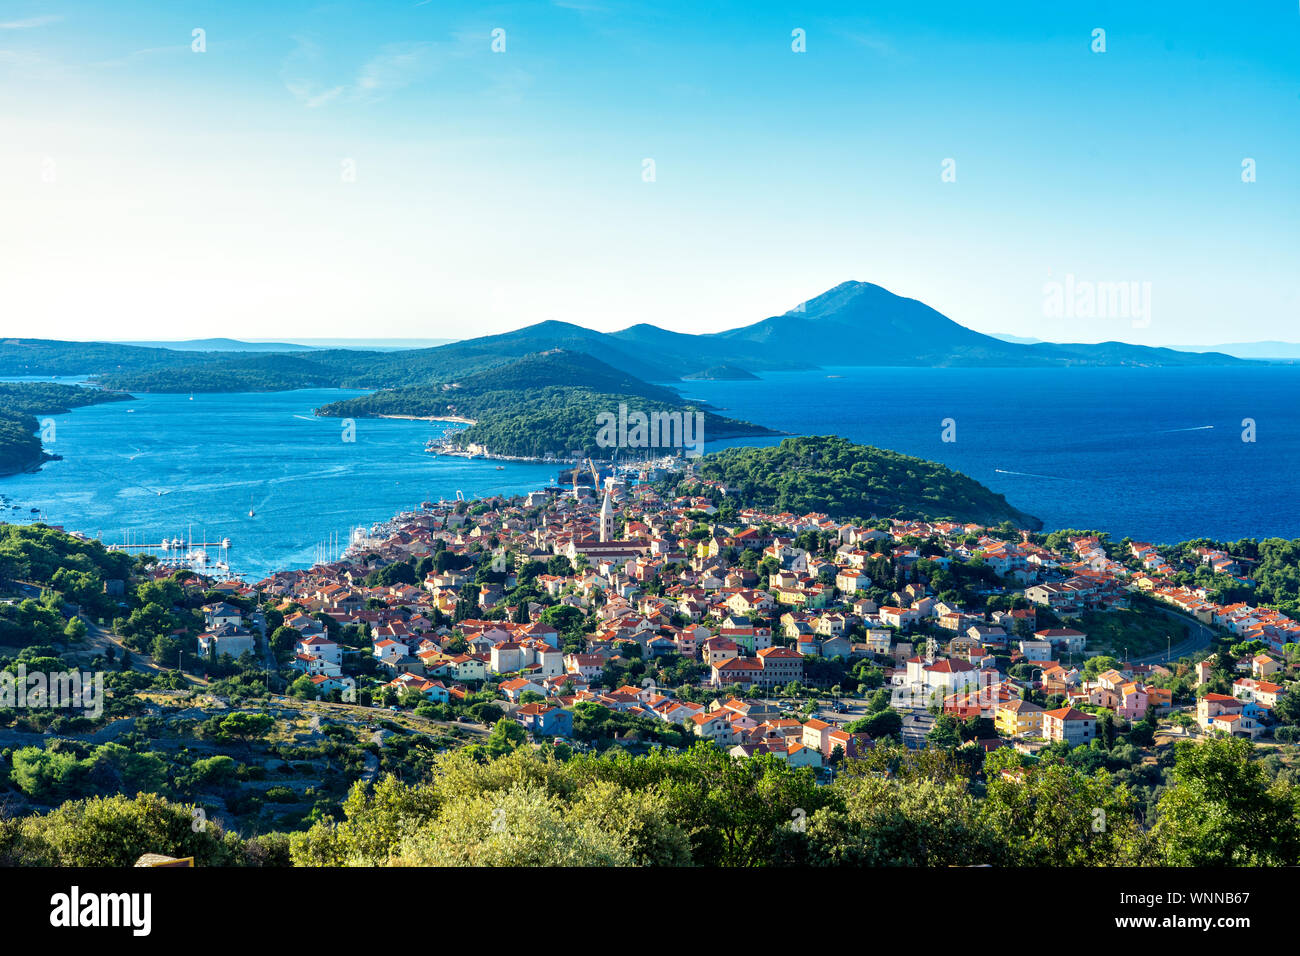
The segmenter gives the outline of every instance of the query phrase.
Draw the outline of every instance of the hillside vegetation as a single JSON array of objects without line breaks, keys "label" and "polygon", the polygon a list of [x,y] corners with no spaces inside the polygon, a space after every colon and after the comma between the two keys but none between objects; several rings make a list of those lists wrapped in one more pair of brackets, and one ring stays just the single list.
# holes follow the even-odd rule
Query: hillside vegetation
[{"label": "hillside vegetation", "polygon": [[763,448],[733,447],[706,456],[696,470],[699,477],[721,481],[745,505],[794,513],[823,512],[839,520],[855,517],[887,517],[946,518],[992,525],[1007,521],[1019,527],[1037,530],[1042,521],[1011,506],[1005,498],[965,475],[937,463],[829,436],[788,438],[776,446]]},{"label": "hillside vegetation", "polygon": [[[812,770],[792,768],[771,755],[736,760],[706,743],[678,753],[655,751],[646,756],[559,756],[551,746],[522,747],[482,763],[463,751],[434,756],[425,772],[408,783],[387,775],[372,787],[356,783],[336,814],[324,815],[307,829],[250,836],[225,831],[217,821],[204,828],[191,827],[195,804],[144,793],[68,801],[51,812],[0,820],[0,866],[128,866],[144,851],[194,857],[200,866],[783,866],[1293,866],[1300,851],[1300,827],[1294,786],[1252,758],[1248,741],[1223,739],[1178,744],[1153,824],[1143,820],[1134,790],[1105,769],[1088,770],[1056,755],[1030,763],[1012,751],[911,752],[884,744],[825,786],[816,785]],[[185,781],[249,772],[224,755],[186,772]],[[127,768],[134,782],[166,772],[162,756]],[[94,752],[87,763],[122,763],[123,755]],[[1108,825],[1094,826],[1100,809]]]}]

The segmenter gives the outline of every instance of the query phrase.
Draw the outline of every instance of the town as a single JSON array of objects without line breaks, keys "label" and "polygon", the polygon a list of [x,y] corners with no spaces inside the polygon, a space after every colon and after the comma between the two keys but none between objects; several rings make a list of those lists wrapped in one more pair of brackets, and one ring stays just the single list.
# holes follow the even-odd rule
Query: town
[{"label": "town", "polygon": [[[527,493],[424,503],[351,535],[345,549],[254,581],[177,565],[44,524],[0,525],[0,673],[14,676],[14,707],[0,707],[6,818],[0,818],[0,863],[23,866],[118,865],[192,858],[204,866],[561,865],[1245,865],[1293,861],[1300,846],[1294,763],[1300,728],[1293,579],[1300,543],[1277,538],[1153,545],[1092,530],[1030,530],[1005,517],[1004,502],[946,491],[938,505],[965,509],[964,520],[901,513],[930,506],[896,474],[887,496],[868,488],[843,498],[841,473],[806,459],[838,439],[788,439],[771,454],[805,456],[798,475],[748,453],[731,472],[711,458],[631,465]],[[95,677],[96,694],[80,701],[41,691],[77,672]],[[778,501],[824,502],[837,513],[771,506],[770,474],[787,483]],[[128,840],[69,840],[69,834],[115,832],[125,818],[134,828]],[[869,449],[845,449],[881,468]],[[969,520],[974,507],[998,520]]]},{"label": "town", "polygon": [[[1053,745],[1075,747],[1138,725],[1173,735],[1291,736],[1291,715],[1279,716],[1300,625],[1275,610],[1208,601],[1206,588],[1172,583],[1176,572],[1152,545],[1131,542],[1122,554],[1095,535],[1052,535],[1050,547],[1027,532],[948,522],[882,520],[866,524],[735,507],[721,483],[687,477],[674,497],[661,496],[660,484],[609,477],[603,490],[552,488],[513,498],[433,504],[397,517],[351,547],[341,560],[263,579],[212,585],[248,608],[272,600],[282,623],[269,630],[262,610],[249,615],[234,603],[209,603],[196,651],[215,668],[268,643],[294,694],[472,722],[473,710],[514,722],[532,737],[582,749],[594,740],[575,738],[575,719],[608,712],[611,743],[635,749],[705,740],[736,757],[764,753],[823,773],[859,756],[885,735],[917,748],[949,739],[1031,755]],[[1219,575],[1244,573],[1225,553],[1202,548],[1198,560]],[[1123,643],[1124,621],[1136,618],[1160,632]],[[1231,661],[1208,653],[1214,638],[1228,637],[1242,653]]]}]

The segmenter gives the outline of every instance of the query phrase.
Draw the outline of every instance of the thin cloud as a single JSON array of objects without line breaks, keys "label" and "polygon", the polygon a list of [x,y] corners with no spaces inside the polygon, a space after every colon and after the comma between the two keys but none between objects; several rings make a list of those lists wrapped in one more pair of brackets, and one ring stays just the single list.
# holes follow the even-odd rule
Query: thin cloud
[{"label": "thin cloud", "polygon": [[19,30],[36,28],[58,22],[64,19],[61,15],[48,15],[13,21],[0,22],[0,30]]},{"label": "thin cloud", "polygon": [[[386,45],[362,63],[351,80],[341,82],[336,78],[328,78],[329,72],[339,73],[326,62],[325,50],[308,37],[294,35],[296,47],[285,57],[281,67],[281,78],[287,90],[307,108],[317,108],[339,101],[367,103],[376,101],[426,78],[450,61],[469,59],[489,50],[487,35],[458,33],[448,42],[427,41]],[[518,99],[531,83],[531,76],[520,70],[512,70],[497,76],[489,86],[489,92],[505,99]]]},{"label": "thin cloud", "polygon": [[367,98],[381,96],[406,86],[428,74],[432,70],[436,45],[430,41],[418,43],[390,45],[364,65],[359,72],[354,85],[357,95]]}]

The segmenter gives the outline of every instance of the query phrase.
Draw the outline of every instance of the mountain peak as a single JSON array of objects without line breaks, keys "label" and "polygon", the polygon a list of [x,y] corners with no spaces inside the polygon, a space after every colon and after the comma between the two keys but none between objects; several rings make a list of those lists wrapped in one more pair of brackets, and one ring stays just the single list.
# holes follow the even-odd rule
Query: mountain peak
[{"label": "mountain peak", "polygon": [[802,315],[815,318],[838,312],[848,307],[865,305],[872,302],[881,302],[903,298],[876,284],[854,280],[849,280],[841,283],[791,309],[786,315]]}]

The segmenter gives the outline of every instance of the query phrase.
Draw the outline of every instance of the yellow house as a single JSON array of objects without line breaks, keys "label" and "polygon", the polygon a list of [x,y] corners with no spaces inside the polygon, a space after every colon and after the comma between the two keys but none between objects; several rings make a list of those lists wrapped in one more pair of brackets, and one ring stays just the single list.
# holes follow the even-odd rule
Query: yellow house
[{"label": "yellow house", "polygon": [[446,614],[450,614],[454,613],[458,600],[458,594],[451,588],[442,588],[434,592],[434,601],[439,610]]},{"label": "yellow house", "polygon": [[999,703],[995,713],[995,727],[1000,735],[1008,737],[1031,732],[1039,735],[1042,731],[1043,708],[1030,702],[1018,699]]}]

